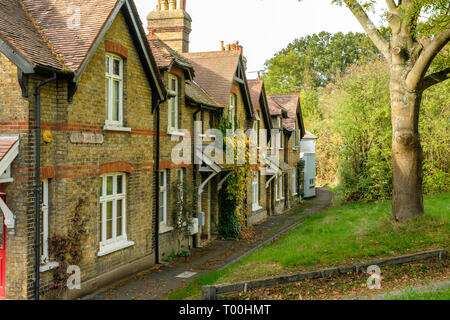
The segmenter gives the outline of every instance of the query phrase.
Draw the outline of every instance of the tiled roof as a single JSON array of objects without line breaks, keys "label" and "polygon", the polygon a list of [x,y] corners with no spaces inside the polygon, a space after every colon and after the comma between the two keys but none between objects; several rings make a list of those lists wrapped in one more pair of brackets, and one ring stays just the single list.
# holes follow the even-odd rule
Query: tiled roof
[{"label": "tiled roof", "polygon": [[271,98],[277,102],[280,105],[287,110],[289,119],[295,119],[299,102],[299,94],[286,94],[284,95],[271,95]]},{"label": "tiled roof", "polygon": [[[17,138],[1,138],[0,136],[0,163],[3,159],[12,148],[15,144],[17,142]],[[1,171],[0,174],[1,176]]]},{"label": "tiled roof", "polygon": [[2,38],[13,48],[32,63],[50,68],[58,69],[62,68],[62,64],[58,60],[46,41],[44,37],[35,26],[33,19],[23,8],[20,1],[16,0],[0,0],[0,42]]},{"label": "tiled roof", "polygon": [[251,98],[253,107],[255,114],[259,109],[260,111],[260,99],[262,91],[263,85],[263,80],[255,79],[257,80],[248,80],[248,84]]},{"label": "tiled roof", "polygon": [[297,114],[297,110],[299,105],[299,94],[285,94],[283,95],[271,95],[271,98],[275,101],[281,106],[285,109],[286,109],[288,114],[288,118],[283,120],[283,125],[287,130],[292,131],[294,130],[296,121]]},{"label": "tiled roof", "polygon": [[171,48],[158,38],[149,38],[148,41],[156,62],[159,69],[171,67],[170,66],[176,61],[182,62],[187,67],[192,69],[192,65],[183,57]]},{"label": "tiled roof", "polygon": [[[42,32],[54,54],[62,59],[64,66],[75,71],[78,70],[96,39],[119,0],[17,0],[22,2],[27,12],[32,16],[36,23],[38,29]],[[80,26],[73,28],[71,24],[75,11],[71,10],[72,6],[77,6],[80,10]]]},{"label": "tiled roof", "polygon": [[282,115],[283,107],[279,105],[276,101],[272,99],[270,95],[267,95],[267,99],[269,107],[270,115],[273,116],[277,116]]},{"label": "tiled roof", "polygon": [[214,52],[188,53],[182,53],[182,56],[188,59],[194,67],[195,73],[195,79],[196,83],[209,93],[213,98],[223,106],[228,105],[229,97],[234,78],[240,59],[240,53],[237,51],[218,51]]},{"label": "tiled roof", "polygon": [[[132,0],[121,1],[117,0],[0,0],[0,49],[12,60],[18,65],[30,72],[34,70],[35,66],[50,68],[59,71],[76,73],[76,79],[81,76],[83,63],[88,63],[89,53],[98,45],[100,37],[110,21],[115,18],[119,10],[127,9],[126,18],[131,17],[129,24],[135,35],[144,40],[146,36],[135,5]],[[164,86],[157,71],[156,64],[149,45],[145,41],[142,56],[150,71],[149,77],[152,77],[157,87],[162,100],[165,96]],[[79,27],[77,20],[79,16]]]},{"label": "tiled roof", "polygon": [[223,107],[217,102],[205,91],[195,83],[191,81],[186,81],[185,93],[187,97],[196,102],[203,105],[220,108],[221,107]]}]

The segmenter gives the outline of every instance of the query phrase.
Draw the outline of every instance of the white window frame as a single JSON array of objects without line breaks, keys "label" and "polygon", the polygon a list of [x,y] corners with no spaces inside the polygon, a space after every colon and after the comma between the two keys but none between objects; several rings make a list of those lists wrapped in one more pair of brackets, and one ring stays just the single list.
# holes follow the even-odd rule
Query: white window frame
[{"label": "white window frame", "polygon": [[[100,250],[97,256],[103,256],[108,254],[125,248],[134,245],[134,242],[128,241],[126,228],[127,224],[127,216],[126,212],[127,206],[127,174],[120,172],[116,172],[114,173],[108,173],[100,176],[102,187],[99,203],[101,211],[101,215],[102,227],[99,231],[100,237]],[[110,239],[106,239],[107,233],[107,203],[112,201],[112,236]],[[117,236],[117,205],[118,201],[122,201],[122,218],[121,235]],[[111,196],[107,194],[107,185],[108,177],[112,177],[113,181],[113,188]],[[117,188],[117,179],[120,175],[122,178],[122,193],[119,194]]]},{"label": "white window frame", "polygon": [[[159,201],[159,205],[160,207],[158,212],[159,214],[160,226],[167,226],[167,211],[168,213],[167,206],[168,194],[167,181],[168,173],[167,175],[167,170],[161,170],[159,174],[160,174],[160,179],[159,194],[160,198]],[[163,210],[163,215],[161,220],[161,218],[161,207]]]},{"label": "white window frame", "polygon": [[49,242],[48,244],[49,235],[49,180],[45,179],[41,181],[42,183],[42,196],[43,202],[41,207],[42,215],[41,226],[42,224],[42,242],[41,244],[42,248],[42,252],[40,266],[40,272],[44,272],[55,268],[59,266],[59,262],[50,261],[49,254]]},{"label": "white window frame", "polygon": [[260,123],[259,125],[259,120],[254,120],[253,125],[253,130],[254,134],[253,141],[256,147],[260,147],[259,131]]},{"label": "white window frame", "polygon": [[279,198],[277,199],[282,200],[284,200],[285,199],[283,191],[284,186],[283,183],[284,182],[283,175],[280,175],[278,181],[279,185],[278,190],[279,194]]},{"label": "white window frame", "polygon": [[295,168],[292,168],[292,193],[295,197],[298,194],[297,189],[297,168],[293,167]]},{"label": "white window frame", "polygon": [[294,122],[293,138],[293,149],[296,150],[297,146],[296,142],[297,136],[296,122],[295,124]]},{"label": "white window frame", "polygon": [[279,130],[277,138],[277,148],[281,149],[279,150],[283,149],[282,142],[282,137],[283,131],[282,126],[282,122],[281,118],[278,118],[278,124]]},{"label": "white window frame", "polygon": [[237,96],[234,94],[230,94],[230,99],[228,116],[230,123],[231,121],[232,127],[233,128],[231,128],[233,132],[237,129],[235,128],[236,122],[236,106]]},{"label": "white window frame", "polygon": [[279,201],[280,200],[279,195],[279,178],[277,178],[275,182],[275,197],[276,201]]},{"label": "white window frame", "polygon": [[262,208],[259,204],[259,173],[260,175],[259,171],[257,171],[253,173],[252,178],[252,211],[257,211],[261,209]]},{"label": "white window frame", "polygon": [[[178,183],[181,189],[179,191],[181,194],[181,200],[184,201],[184,182],[185,184],[184,170],[182,169],[178,169],[177,171],[177,175]],[[182,209],[181,210],[182,212]]]},{"label": "white window frame", "polygon": [[[123,127],[123,59],[116,55],[108,53],[105,60],[105,68],[106,69],[106,59],[109,59],[109,70],[106,70],[105,71],[106,83],[108,87],[108,95],[106,98],[106,126],[115,127]],[[114,81],[119,81],[119,101],[118,120],[112,120],[113,108],[112,104],[113,102],[113,85]],[[119,61],[120,63],[119,71],[120,75],[113,74],[114,60]]]},{"label": "white window frame", "polygon": [[[171,96],[168,101],[168,133],[177,133],[179,130],[179,79],[175,75],[169,74],[168,77],[168,91]],[[173,80],[175,81],[175,88],[170,88]],[[176,115],[172,121],[172,114]]]}]

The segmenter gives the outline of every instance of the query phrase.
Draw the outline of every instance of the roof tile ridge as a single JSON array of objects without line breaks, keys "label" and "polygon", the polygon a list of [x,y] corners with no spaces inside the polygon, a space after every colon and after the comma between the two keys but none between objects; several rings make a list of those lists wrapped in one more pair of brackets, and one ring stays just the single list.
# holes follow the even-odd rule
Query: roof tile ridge
[{"label": "roof tile ridge", "polygon": [[67,68],[67,66],[64,61],[64,60],[60,54],[58,53],[56,49],[50,41],[45,34],[40,28],[37,23],[37,22],[27,9],[22,0],[17,0],[27,16],[30,20],[36,29],[39,34],[40,34],[50,50],[55,57],[62,66],[63,68]]}]

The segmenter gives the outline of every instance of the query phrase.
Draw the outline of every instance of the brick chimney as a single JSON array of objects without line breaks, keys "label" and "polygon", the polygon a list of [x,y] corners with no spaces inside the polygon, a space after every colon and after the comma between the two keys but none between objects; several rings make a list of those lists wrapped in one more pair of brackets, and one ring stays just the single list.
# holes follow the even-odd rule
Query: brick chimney
[{"label": "brick chimney", "polygon": [[179,52],[189,52],[189,36],[191,32],[191,27],[192,19],[186,11],[186,0],[159,0],[155,11],[150,12],[147,17],[149,34],[153,37],[157,37],[163,41],[173,49]]},{"label": "brick chimney", "polygon": [[245,56],[244,55],[244,51],[243,46],[239,44],[239,41],[236,41],[236,43],[227,44],[225,47],[223,41],[221,41],[221,51],[237,51],[241,54],[243,62],[244,71],[248,70],[247,69],[247,60]]}]

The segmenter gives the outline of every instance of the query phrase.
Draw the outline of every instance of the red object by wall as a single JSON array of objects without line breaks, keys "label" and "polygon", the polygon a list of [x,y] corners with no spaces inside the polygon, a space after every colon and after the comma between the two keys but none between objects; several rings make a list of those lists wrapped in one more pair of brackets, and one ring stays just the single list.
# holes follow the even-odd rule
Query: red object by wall
[{"label": "red object by wall", "polygon": [[[6,253],[6,227],[4,223],[4,218],[2,214],[2,218],[0,221],[0,227],[3,232],[0,233],[0,237],[2,237],[1,241],[0,242],[0,299],[2,299],[6,297],[6,283],[5,285],[6,279],[6,267],[5,263]],[[0,197],[6,202],[6,198],[5,195],[1,194],[0,193]]]}]

